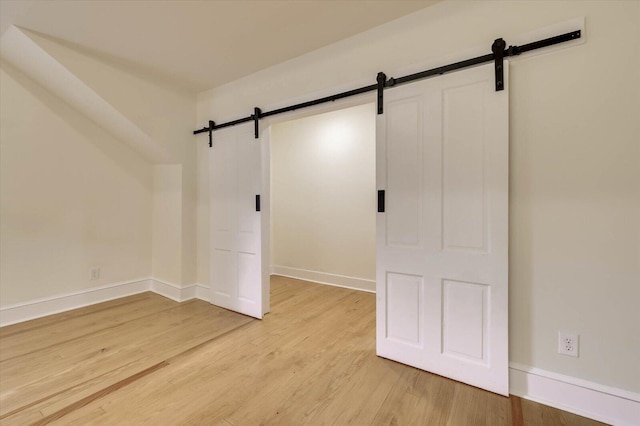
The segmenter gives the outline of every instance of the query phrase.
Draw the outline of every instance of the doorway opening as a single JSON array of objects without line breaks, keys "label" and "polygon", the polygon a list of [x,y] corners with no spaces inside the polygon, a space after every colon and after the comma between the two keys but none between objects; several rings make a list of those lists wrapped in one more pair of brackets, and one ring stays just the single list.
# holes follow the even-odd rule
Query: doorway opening
[{"label": "doorway opening", "polygon": [[375,292],[376,226],[376,116],[374,103],[366,103],[275,123],[270,127],[270,270],[271,274],[371,292]]},{"label": "doorway opening", "polygon": [[[301,155],[300,159],[272,160],[271,149],[278,151],[280,129],[274,121],[262,132],[261,143],[256,143],[255,128],[241,127],[221,133],[210,152],[211,169],[212,303],[260,318],[268,311],[271,219],[271,205],[274,210],[274,265],[302,274],[293,278],[330,283],[335,277],[360,278],[346,269],[328,272],[329,254],[337,254],[334,267],[353,267],[357,255],[368,251],[348,245],[360,238],[341,238],[362,222],[362,216],[349,216],[356,199],[365,194],[364,216],[372,215],[370,239],[376,242],[371,270],[375,268],[376,348],[377,355],[505,395],[508,395],[508,90],[495,91],[493,66],[485,65],[391,90],[384,98],[384,114],[364,114],[375,119],[374,153],[369,153],[372,180],[351,196],[341,193],[363,167],[344,162],[346,175],[340,176],[338,152],[349,152],[349,144],[335,136],[349,134],[344,127],[331,122],[326,132],[315,126],[305,134],[293,137],[284,153]],[[282,199],[295,210],[284,218],[290,255],[280,256],[278,200]],[[312,251],[299,266],[290,262],[304,249]],[[341,234],[331,234],[341,219],[347,219]],[[296,174],[280,177],[276,174],[295,166]],[[325,142],[316,148],[303,146],[306,140]],[[279,196],[278,183],[284,183],[289,195]],[[329,197],[339,196],[329,202],[318,196],[326,188]],[[327,142],[318,137],[323,134],[334,136]],[[502,73],[508,78],[507,62]],[[292,184],[302,184],[292,191]],[[330,215],[327,206],[335,209]]]}]

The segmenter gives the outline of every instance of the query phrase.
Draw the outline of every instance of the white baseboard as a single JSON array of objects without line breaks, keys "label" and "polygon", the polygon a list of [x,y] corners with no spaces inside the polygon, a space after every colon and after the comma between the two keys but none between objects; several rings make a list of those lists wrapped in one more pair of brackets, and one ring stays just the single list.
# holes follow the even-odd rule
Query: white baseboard
[{"label": "white baseboard", "polygon": [[153,278],[142,278],[74,292],[62,294],[50,297],[37,299],[26,302],[0,307],[0,327],[18,323],[83,307],[148,291],[152,291],[160,295],[176,301],[181,302],[195,298],[209,301],[209,288],[199,284],[194,284],[181,287],[177,285]]},{"label": "white baseboard", "polygon": [[210,287],[206,285],[200,284],[196,284],[195,287],[195,297],[198,299],[203,300],[208,302],[211,300],[210,291]]},{"label": "white baseboard", "polygon": [[640,425],[640,394],[594,383],[584,380],[551,372],[537,368],[527,366],[511,362],[510,367],[510,393],[517,396],[610,424],[623,426]]},{"label": "white baseboard", "polygon": [[151,291],[178,302],[183,302],[194,298],[210,302],[210,288],[202,284],[193,284],[181,287],[175,284],[163,281],[151,277]]},{"label": "white baseboard", "polygon": [[149,279],[151,284],[150,290],[154,292],[177,302],[181,302],[195,298],[196,292],[196,285],[194,284],[182,287],[178,285],[153,278]]},{"label": "white baseboard", "polygon": [[[154,278],[149,277],[131,280],[64,294],[43,298],[6,306],[0,306],[0,327],[18,323],[99,303],[140,293],[147,291],[151,291],[175,301],[181,302],[195,298],[210,302],[210,288],[202,284],[193,284],[185,286],[181,286]],[[346,288],[371,292],[375,292],[375,281],[286,267],[273,267],[272,273],[299,279]]]},{"label": "white baseboard", "polygon": [[63,294],[45,298],[41,298],[21,303],[10,305],[0,307],[0,326],[5,326],[62,312],[94,304],[149,291],[150,287],[150,278],[142,278],[140,279],[115,283],[108,285],[70,293]]},{"label": "white baseboard", "polygon": [[282,266],[271,265],[271,275],[277,275],[324,284],[351,289],[375,293],[376,284],[374,280],[370,280],[359,278],[340,275]]}]

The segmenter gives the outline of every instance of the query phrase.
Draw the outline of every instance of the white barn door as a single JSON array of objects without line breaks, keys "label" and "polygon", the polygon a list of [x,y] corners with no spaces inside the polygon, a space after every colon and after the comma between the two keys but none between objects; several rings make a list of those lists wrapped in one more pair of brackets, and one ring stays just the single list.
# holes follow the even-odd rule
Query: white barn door
[{"label": "white barn door", "polygon": [[264,312],[263,307],[263,259],[261,221],[261,212],[257,211],[256,195],[260,195],[262,186],[262,168],[261,141],[254,138],[253,123],[214,132],[213,137],[213,147],[209,149],[210,183],[210,257],[211,303],[256,318],[262,318]]},{"label": "white barn door", "polygon": [[[377,188],[386,191],[386,211],[377,215],[377,353],[381,356],[504,395],[508,395],[508,91],[494,91],[494,65],[489,64],[384,91],[384,114],[377,119]],[[505,81],[508,82],[508,65],[505,61]]]}]

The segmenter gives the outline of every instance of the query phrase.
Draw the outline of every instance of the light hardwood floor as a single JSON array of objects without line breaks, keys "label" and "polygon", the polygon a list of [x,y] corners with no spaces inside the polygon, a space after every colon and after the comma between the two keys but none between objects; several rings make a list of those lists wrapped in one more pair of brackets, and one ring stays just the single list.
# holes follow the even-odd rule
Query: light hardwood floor
[{"label": "light hardwood floor", "polygon": [[515,397],[506,398],[375,356],[375,295],[280,277],[272,277],[271,312],[261,321],[220,309],[198,299],[179,304],[152,293],[145,293],[11,326],[0,329],[0,425],[52,424],[163,425],[189,424],[216,425],[370,425],[595,425],[601,423]]}]

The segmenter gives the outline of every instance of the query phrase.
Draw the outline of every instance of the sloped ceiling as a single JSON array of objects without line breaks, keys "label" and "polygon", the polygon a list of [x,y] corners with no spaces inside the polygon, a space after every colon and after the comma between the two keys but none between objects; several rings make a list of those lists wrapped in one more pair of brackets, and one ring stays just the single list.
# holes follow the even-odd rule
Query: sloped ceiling
[{"label": "sloped ceiling", "polygon": [[151,163],[168,163],[172,161],[168,152],[158,143],[151,138],[132,120],[110,104],[98,93],[91,88],[19,29],[11,26],[0,39],[0,47],[3,59],[7,60],[27,75],[92,120],[101,127],[138,152]]},{"label": "sloped ceiling", "polygon": [[[184,135],[189,138],[193,124],[187,108],[181,109],[181,100],[195,100],[195,93],[212,88],[340,40],[433,4],[440,0],[287,0],[283,1],[259,0],[174,1],[170,0],[54,0],[44,1],[22,0],[0,0],[0,56],[123,142],[154,164],[180,162],[182,150],[170,149]],[[174,127],[158,125],[168,115],[178,121]],[[176,109],[184,115],[179,117],[172,114]]]},{"label": "sloped ceiling", "polygon": [[358,0],[273,1],[269,0],[166,1],[57,0],[33,2],[2,0],[0,14],[9,17],[3,19],[2,25],[12,24],[72,44],[97,56],[102,55],[120,60],[147,73],[166,79],[192,92],[207,90],[353,35],[433,4],[439,0],[391,0],[380,1]]}]

